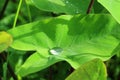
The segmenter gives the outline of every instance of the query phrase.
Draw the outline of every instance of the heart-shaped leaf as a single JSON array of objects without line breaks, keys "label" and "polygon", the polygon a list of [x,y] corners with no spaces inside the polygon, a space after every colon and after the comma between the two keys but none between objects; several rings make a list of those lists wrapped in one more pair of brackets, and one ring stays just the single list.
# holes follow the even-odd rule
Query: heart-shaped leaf
[{"label": "heart-shaped leaf", "polygon": [[[9,30],[9,32],[13,35],[14,39],[14,41],[11,47],[16,49],[30,51],[28,50],[33,50],[38,52],[44,58],[39,58],[36,60],[36,63],[42,59],[43,64],[38,63],[37,66],[30,64],[30,65],[27,63],[31,63],[35,62],[35,61],[32,57],[36,54],[31,55],[28,59],[23,65],[21,69],[19,71],[22,76],[26,75],[30,73],[38,71],[42,69],[41,66],[44,66],[44,68],[48,67],[46,64],[46,60],[48,64],[51,65],[57,61],[62,60],[64,60],[71,64],[72,67],[77,68],[82,64],[86,62],[95,58],[99,58],[103,60],[106,60],[110,58],[113,54],[114,49],[119,45],[119,41],[116,37],[118,36],[113,35],[115,30],[119,28],[120,30],[119,24],[114,20],[112,16],[108,15],[94,15],[90,14],[92,15],[78,15],[74,16],[66,15],[60,16],[56,18],[51,18],[35,22],[17,27],[13,29]],[[55,58],[51,64],[51,61],[47,59],[52,57],[54,56]],[[29,72],[25,72],[29,69],[33,70]],[[29,66],[29,68],[24,66]],[[35,70],[33,69],[36,67],[37,67]],[[26,73],[22,75],[21,73]]]}]

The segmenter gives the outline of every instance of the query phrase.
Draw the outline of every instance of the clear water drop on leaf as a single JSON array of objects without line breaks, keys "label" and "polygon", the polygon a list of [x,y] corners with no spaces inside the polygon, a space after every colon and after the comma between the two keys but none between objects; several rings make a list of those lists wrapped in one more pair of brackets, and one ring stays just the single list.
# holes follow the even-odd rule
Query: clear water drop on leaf
[{"label": "clear water drop on leaf", "polygon": [[64,3],[68,4],[70,2],[67,1]]},{"label": "clear water drop on leaf", "polygon": [[79,13],[78,9],[77,11],[76,9],[76,13]]},{"label": "clear water drop on leaf", "polygon": [[59,47],[55,47],[49,50],[50,54],[55,55],[60,55],[58,54],[62,53],[63,49]]}]

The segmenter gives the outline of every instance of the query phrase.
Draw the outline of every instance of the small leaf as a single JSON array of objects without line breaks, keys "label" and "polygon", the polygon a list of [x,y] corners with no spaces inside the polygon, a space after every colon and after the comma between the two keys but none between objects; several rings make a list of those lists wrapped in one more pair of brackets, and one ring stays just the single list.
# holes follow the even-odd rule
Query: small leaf
[{"label": "small leaf", "polygon": [[77,69],[69,76],[64,80],[107,80],[107,74],[105,66],[103,62],[101,62],[103,61],[99,59],[95,59],[90,61],[86,63],[85,63],[82,65]]},{"label": "small leaf", "polygon": [[11,35],[6,32],[2,31],[0,33],[0,52],[4,51],[12,42],[12,38]]},{"label": "small leaf", "polygon": [[118,11],[120,8],[120,0],[98,0],[98,2],[102,4],[111,14],[119,23],[120,25],[120,11]]}]

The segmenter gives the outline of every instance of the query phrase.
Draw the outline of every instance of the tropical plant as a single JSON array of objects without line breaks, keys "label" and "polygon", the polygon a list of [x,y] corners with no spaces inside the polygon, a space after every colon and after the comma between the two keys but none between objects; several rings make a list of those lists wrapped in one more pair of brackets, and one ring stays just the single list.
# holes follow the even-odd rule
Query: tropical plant
[{"label": "tropical plant", "polygon": [[[4,13],[4,11],[1,11],[1,19],[0,26],[4,26],[0,28],[1,32],[0,33],[0,54],[4,62],[2,63],[3,67],[1,79],[6,80],[8,75],[9,77],[8,79],[20,80],[22,79],[39,80],[106,80],[111,77],[107,77],[107,72],[106,68],[109,64],[109,60],[115,55],[119,55],[120,51],[120,12],[117,11],[120,7],[120,0],[96,0],[98,1],[90,0],[34,0],[26,0],[24,1],[20,0],[18,6],[16,14],[9,12],[9,10],[13,10],[10,8],[7,9],[8,13]],[[9,27],[3,23],[7,20],[13,21],[14,16],[15,17],[13,27]],[[13,78],[7,74],[7,67],[11,74]],[[10,7],[14,3],[18,2],[15,0],[11,1]],[[118,67],[117,75],[119,74],[120,70]],[[3,17],[4,14],[8,17]],[[11,25],[8,21],[9,26]],[[73,69],[75,71],[72,73]],[[6,0],[6,4],[8,0]],[[7,15],[10,14],[10,16]]]}]

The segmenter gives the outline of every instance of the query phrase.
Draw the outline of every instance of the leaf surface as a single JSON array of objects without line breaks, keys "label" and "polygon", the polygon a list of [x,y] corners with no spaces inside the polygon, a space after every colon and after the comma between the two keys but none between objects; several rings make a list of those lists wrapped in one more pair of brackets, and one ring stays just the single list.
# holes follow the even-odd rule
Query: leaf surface
[{"label": "leaf surface", "polygon": [[10,47],[11,42],[12,44],[12,39],[11,35],[4,31],[1,31],[0,34],[0,52],[4,51],[9,45]]},{"label": "leaf surface", "polygon": [[102,4],[111,14],[119,23],[120,25],[120,12],[118,11],[120,8],[120,0],[98,0],[98,2]]},{"label": "leaf surface", "polygon": [[88,0],[32,0],[32,1],[35,5],[37,7],[42,10],[56,12],[56,13],[60,13],[75,14],[82,13],[86,13],[88,6],[90,1]]},{"label": "leaf surface", "polygon": [[99,59],[96,59],[92,60],[84,64],[77,69],[69,76],[64,80],[84,80],[82,79],[87,80],[107,80],[107,73],[106,68],[103,62],[101,62],[103,61]]},{"label": "leaf surface", "polygon": [[54,56],[47,57],[40,54],[41,53],[35,52],[37,53],[32,54],[21,67],[22,68],[18,69],[17,74],[19,74],[21,76],[25,76],[31,73],[33,73],[41,70],[59,61],[61,61],[61,59],[59,59]]},{"label": "leaf surface", "polygon": [[[114,20],[112,16],[108,15],[102,15],[96,14],[98,15],[94,15],[90,14],[92,15],[79,15],[73,16],[69,15],[65,15],[54,18],[51,18],[35,22],[17,27],[8,31],[10,33],[13,35],[14,41],[11,47],[15,49],[29,51],[29,50],[36,51],[42,56],[44,56],[42,58],[37,55],[35,54],[31,55],[28,59],[23,65],[21,69],[19,71],[22,76],[26,75],[30,73],[35,72],[47,67],[60,60],[64,60],[71,64],[72,67],[76,69],[81,65],[86,62],[91,60],[95,58],[99,58],[103,60],[103,61],[107,60],[114,55],[113,51],[114,52],[119,43],[118,35],[114,35],[112,34],[116,34],[116,30],[120,29],[119,24]],[[34,62],[38,63],[36,62],[40,61],[39,64],[39,66],[37,65],[35,66],[37,67],[34,71],[35,64],[30,64]],[[51,64],[51,61],[47,59],[53,57],[51,58],[55,57],[55,59]],[[34,60],[34,55],[39,57],[36,59],[38,60]],[[31,71],[27,73],[26,71],[30,68]],[[44,64],[40,64],[40,62],[41,62]],[[46,61],[47,63],[49,65],[46,65]],[[22,75],[23,72],[25,74]],[[40,66],[45,66],[43,67]]]}]

